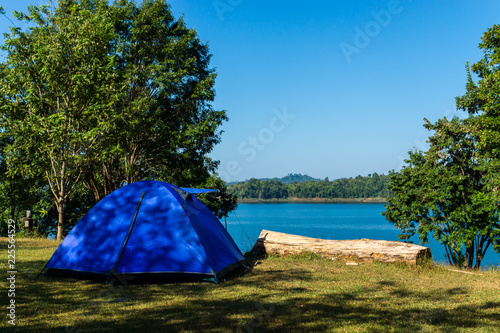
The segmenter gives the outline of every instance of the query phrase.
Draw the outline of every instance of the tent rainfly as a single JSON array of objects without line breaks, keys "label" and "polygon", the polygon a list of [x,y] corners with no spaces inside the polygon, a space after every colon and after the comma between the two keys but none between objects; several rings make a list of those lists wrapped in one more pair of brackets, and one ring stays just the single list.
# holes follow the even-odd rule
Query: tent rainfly
[{"label": "tent rainfly", "polygon": [[67,236],[57,249],[42,271],[68,274],[81,273],[106,277],[108,281],[112,276],[121,275],[145,276],[170,278],[178,280],[207,280],[217,282],[228,273],[246,264],[245,258],[231,237],[220,222],[202,202],[195,198],[194,194],[217,191],[211,190],[180,188],[164,182],[154,181],[140,181],[123,187],[111,193],[94,206],[77,224]]}]

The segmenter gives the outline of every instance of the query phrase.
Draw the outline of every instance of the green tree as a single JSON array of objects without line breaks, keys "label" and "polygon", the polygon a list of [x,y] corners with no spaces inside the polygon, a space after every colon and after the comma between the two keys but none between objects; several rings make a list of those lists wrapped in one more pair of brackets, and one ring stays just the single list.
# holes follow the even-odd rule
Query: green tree
[{"label": "green tree", "polygon": [[211,194],[211,193],[203,195],[198,195],[198,198],[219,218],[227,217],[229,213],[237,208],[237,196],[233,195],[228,192],[228,188],[225,182],[219,177],[213,175],[204,183],[199,186],[203,188],[218,189],[218,191],[216,195]]},{"label": "green tree", "polygon": [[466,93],[462,96],[456,98],[456,102],[457,108],[468,113],[476,119],[472,132],[478,143],[479,153],[489,160],[490,168],[494,167],[496,171],[490,174],[489,190],[496,196],[497,202],[500,201],[500,191],[496,190],[500,187],[500,84],[500,25],[495,25],[483,34],[482,41],[479,45],[484,55],[482,59],[471,66],[467,65],[467,76]]},{"label": "green tree", "polygon": [[[90,173],[84,178],[96,201],[126,183],[131,183],[143,179],[159,179],[187,187],[203,186],[213,175],[218,163],[207,156],[220,140],[219,126],[227,119],[225,111],[215,111],[211,105],[215,95],[214,86],[216,73],[209,65],[211,56],[207,45],[201,42],[195,30],[187,27],[182,18],[176,19],[165,0],[145,0],[138,5],[128,0],[117,0],[113,4],[96,7],[95,12],[108,15],[116,33],[112,43],[115,49],[115,83],[119,88],[119,101],[112,106],[117,120],[111,134],[105,137],[107,147],[113,147],[112,153],[99,161],[92,159],[87,169]],[[224,182],[212,182],[220,187],[224,190]]]},{"label": "green tree", "polygon": [[62,0],[56,8],[45,6],[29,6],[27,15],[16,11],[15,15],[19,20],[28,22],[31,27],[27,32],[13,27],[2,49],[6,52],[6,61],[1,65],[0,106],[2,113],[2,136],[10,138],[12,142],[4,147],[9,175],[19,174],[25,177],[33,177],[40,174],[44,175],[54,196],[58,214],[58,224],[57,239],[63,238],[65,207],[68,199],[81,179],[86,159],[97,156],[88,151],[106,153],[108,148],[99,145],[102,137],[114,122],[110,108],[114,101],[113,86],[113,57],[109,56],[114,32],[107,16],[95,14],[75,2]]},{"label": "green tree", "polygon": [[[478,268],[487,250],[492,246],[496,252],[500,253],[499,187],[500,153],[498,146],[500,135],[500,26],[496,25],[485,33],[479,46],[484,52],[483,58],[471,68],[467,65],[467,77],[466,94],[456,98],[457,109],[469,112],[469,117],[465,119],[442,119],[433,124],[426,121],[426,128],[435,132],[429,139],[430,147],[427,152],[411,152],[405,168],[399,173],[392,173],[389,189],[393,195],[389,197],[384,216],[402,230],[401,239],[408,240],[413,234],[418,234],[422,242],[426,243],[429,232],[439,242],[445,246],[448,260],[452,264]],[[477,75],[478,81],[474,82],[473,73]]]},{"label": "green tree", "polygon": [[401,172],[392,174],[389,189],[393,195],[389,197],[384,216],[402,231],[400,238],[407,241],[417,233],[422,243],[427,243],[429,234],[445,246],[447,259],[452,264],[474,268],[478,268],[488,248],[493,244],[498,244],[500,233],[500,224],[494,196],[487,190],[491,172],[488,161],[484,159],[478,154],[477,141],[470,135],[471,119],[461,120],[455,117],[449,122],[445,117],[434,124],[427,122],[425,128],[436,132],[429,139],[430,147],[427,152],[411,152],[406,166]]},{"label": "green tree", "polygon": [[[500,142],[500,65],[500,25],[495,25],[482,36],[482,42],[478,45],[484,54],[483,58],[471,67],[467,63],[467,76],[466,93],[462,96],[456,98],[457,108],[476,116],[477,121],[474,135],[475,134],[479,137],[478,144],[479,148],[490,157],[500,157],[500,147],[497,142]],[[477,75],[478,81],[474,81],[473,74]]]},{"label": "green tree", "polygon": [[[236,207],[236,198],[227,192],[226,184],[214,174],[218,162],[206,156],[220,140],[221,132],[217,129],[227,118],[225,111],[215,111],[211,106],[215,93],[213,89],[216,72],[209,67],[210,56],[207,45],[201,43],[194,29],[187,28],[182,18],[176,20],[165,0],[145,1],[138,5],[128,0],[118,0],[111,4],[102,0],[61,0],[56,7],[28,7],[28,14],[15,13],[16,17],[32,24],[29,31],[12,28],[3,49],[7,54],[7,62],[0,64],[2,75],[1,99],[3,137],[11,142],[4,149],[10,175],[20,175],[30,178],[43,173],[54,196],[59,215],[58,238],[63,237],[65,210],[69,200],[91,194],[96,202],[122,185],[144,179],[154,179],[166,181],[185,187],[217,187],[220,196],[208,198],[206,202],[215,213],[223,216]],[[72,209],[68,217],[75,218],[82,212],[71,203]]]}]

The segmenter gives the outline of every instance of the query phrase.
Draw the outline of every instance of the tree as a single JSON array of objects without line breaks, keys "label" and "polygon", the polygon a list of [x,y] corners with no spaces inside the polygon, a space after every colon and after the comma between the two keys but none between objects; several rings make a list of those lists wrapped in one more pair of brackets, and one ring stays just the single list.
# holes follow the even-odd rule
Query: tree
[{"label": "tree", "polygon": [[81,180],[84,165],[89,158],[96,158],[109,152],[100,140],[113,125],[114,121],[111,117],[110,106],[114,103],[113,58],[109,56],[114,33],[106,15],[93,13],[75,2],[61,0],[57,8],[29,6],[27,14],[16,12],[15,17],[31,24],[29,31],[22,31],[18,28],[12,28],[2,49],[7,53],[6,61],[1,65],[0,106],[2,113],[2,135],[11,139],[11,143],[4,147],[10,175],[19,174],[25,177],[44,175],[54,196],[58,214],[58,225],[57,238],[61,239],[63,235],[65,211],[67,200]]},{"label": "tree", "polygon": [[[462,96],[456,98],[457,108],[475,116],[477,122],[475,130],[475,134],[478,138],[478,145],[481,149],[482,153],[490,157],[500,157],[500,147],[498,143],[500,140],[500,67],[500,25],[495,25],[482,36],[482,41],[479,45],[484,54],[483,58],[471,67],[467,63],[467,76],[466,93]],[[476,74],[479,80],[475,82],[472,74]]]},{"label": "tree", "polygon": [[215,196],[211,193],[203,195],[198,195],[198,198],[220,219],[223,217],[227,217],[229,213],[237,208],[237,196],[228,193],[228,189],[224,181],[220,178],[214,175],[208,179],[206,183],[202,184],[200,187],[206,188],[217,189],[219,190]]},{"label": "tree", "polygon": [[18,174],[7,175],[8,167],[3,148],[12,141],[7,137],[0,137],[0,205],[1,209],[0,216],[0,234],[7,233],[8,220],[11,219],[19,223],[24,216],[26,210],[32,210],[37,203],[44,190],[39,187],[44,185],[43,177],[32,177],[28,178]]},{"label": "tree", "polygon": [[[457,108],[468,113],[476,119],[472,133],[475,137],[478,143],[478,148],[481,155],[488,159],[490,164],[500,171],[500,124],[500,25],[495,25],[483,34],[482,41],[479,46],[482,50],[484,55],[482,59],[471,66],[467,65],[467,76],[466,93],[462,96],[456,98],[456,102]],[[490,174],[489,190],[496,196],[498,202],[500,199],[500,192],[496,190],[500,187],[500,172]],[[476,82],[473,75],[477,77]]]},{"label": "tree", "polygon": [[18,19],[30,22],[33,26],[27,33],[13,27],[3,49],[7,54],[7,61],[0,66],[3,75],[1,79],[2,136],[12,142],[3,148],[10,173],[27,177],[43,174],[52,191],[59,214],[58,239],[64,231],[65,208],[74,192],[83,198],[87,191],[97,201],[123,185],[144,179],[164,180],[183,187],[216,186],[221,194],[215,198],[206,199],[217,215],[225,215],[235,207],[235,197],[226,192],[226,185],[214,173],[218,163],[206,156],[220,140],[221,133],[218,129],[227,118],[225,111],[215,111],[211,106],[215,93],[213,88],[216,74],[209,66],[210,56],[207,46],[201,43],[194,29],[187,28],[183,19],[175,19],[165,0],[144,1],[138,6],[130,0],[118,0],[111,4],[103,0],[61,0],[56,7],[28,7],[28,14],[16,13]]},{"label": "tree", "polygon": [[[85,181],[97,201],[125,183],[130,183],[143,179],[158,179],[187,187],[202,186],[212,177],[218,164],[207,156],[220,140],[219,126],[227,119],[225,111],[215,111],[211,105],[215,95],[214,88],[216,73],[209,65],[211,56],[207,46],[200,41],[194,29],[187,28],[182,18],[175,19],[165,0],[145,0],[138,5],[128,0],[117,0],[113,4],[96,7],[95,12],[109,15],[116,34],[112,42],[115,48],[114,59],[115,82],[120,92],[117,103],[113,106],[116,122],[111,134],[105,137],[106,146],[113,147],[111,154],[99,160],[93,159],[89,161]],[[215,182],[222,190],[226,185],[222,182]]]},{"label": "tree", "polygon": [[454,117],[450,122],[445,118],[433,124],[427,121],[426,128],[436,132],[429,139],[430,147],[427,152],[410,152],[410,158],[405,162],[409,164],[401,172],[391,174],[389,188],[392,194],[388,199],[384,215],[389,221],[402,230],[401,239],[407,241],[417,233],[422,243],[428,243],[428,233],[445,246],[447,259],[452,264],[478,269],[486,252],[492,243],[497,242],[500,235],[500,223],[498,219],[498,212],[493,195],[487,191],[491,171],[487,161],[478,154],[477,143],[469,133],[471,119],[460,120]]},{"label": "tree", "polygon": [[429,138],[430,149],[425,152],[418,151],[410,152],[407,166],[398,173],[391,173],[389,187],[391,193],[383,215],[392,223],[402,230],[401,239],[408,241],[413,235],[418,234],[421,242],[427,243],[429,232],[439,242],[445,246],[447,258],[451,264],[478,268],[487,250],[492,246],[496,252],[500,254],[500,233],[498,181],[500,151],[497,146],[500,135],[500,51],[500,26],[495,26],[485,33],[480,48],[484,49],[484,58],[472,66],[473,72],[478,75],[478,83],[474,82],[469,66],[467,66],[467,94],[456,99],[457,109],[470,112],[466,119],[453,118],[452,120],[442,119],[433,124],[426,120],[425,128],[435,133]]}]

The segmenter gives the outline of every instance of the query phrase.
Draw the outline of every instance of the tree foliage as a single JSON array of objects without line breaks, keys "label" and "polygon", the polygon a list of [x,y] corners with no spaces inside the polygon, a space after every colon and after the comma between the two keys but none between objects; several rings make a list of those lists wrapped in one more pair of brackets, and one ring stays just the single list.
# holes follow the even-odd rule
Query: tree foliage
[{"label": "tree foliage", "polygon": [[457,118],[450,120],[444,118],[433,124],[427,122],[426,128],[436,132],[429,139],[430,147],[427,152],[411,152],[405,168],[400,173],[392,174],[389,189],[393,195],[389,197],[384,216],[402,230],[401,239],[408,240],[417,233],[421,241],[427,243],[429,233],[440,243],[445,246],[447,258],[450,263],[471,268],[479,266],[487,250],[500,235],[500,225],[494,198],[488,190],[491,171],[488,162],[478,154],[477,142],[469,133],[471,119],[461,120]]},{"label": "tree foliage", "polygon": [[[283,177],[267,178],[260,178],[260,180],[274,180],[282,182],[281,183],[287,184],[296,183],[294,182],[300,183],[310,181],[321,181],[321,179],[315,178],[312,177],[306,174],[305,175],[299,174],[295,174],[289,173],[288,175]],[[233,182],[236,183],[238,182]]]},{"label": "tree foliage", "polygon": [[247,181],[229,185],[229,191],[241,199],[275,199],[298,198],[357,198],[384,197],[388,194],[386,187],[388,180],[388,176],[375,173],[365,177],[359,176],[352,178],[344,178],[332,181],[326,179],[323,181],[314,181],[296,182],[287,184],[277,180],[267,180],[251,179]]},{"label": "tree foliage", "polygon": [[210,54],[207,46],[200,41],[195,30],[187,28],[182,18],[175,19],[167,3],[161,0],[141,2],[139,6],[127,0],[118,0],[113,5],[100,7],[95,11],[109,14],[116,36],[112,41],[114,48],[113,58],[116,77],[114,83],[119,87],[117,102],[113,107],[116,119],[115,126],[105,140],[107,146],[112,148],[112,152],[100,160],[93,159],[87,169],[90,174],[87,183],[97,201],[125,183],[131,183],[141,179],[160,179],[185,186],[193,186],[205,183],[217,167],[217,163],[206,156],[220,140],[218,128],[227,118],[225,111],[214,111],[211,105],[215,95],[213,88],[216,74],[209,66]]},{"label": "tree foliage", "polygon": [[[83,166],[90,150],[99,145],[99,137],[110,125],[109,110],[112,99],[109,87],[114,72],[108,57],[109,42],[113,33],[106,17],[102,15],[95,15],[75,4],[62,2],[53,12],[48,6],[28,7],[28,14],[16,13],[17,18],[33,24],[28,33],[13,27],[3,48],[7,53],[7,61],[1,66],[2,75],[0,86],[3,134],[12,140],[5,148],[9,175],[20,175],[24,177],[33,177],[43,174],[55,198],[55,202],[59,215],[57,239],[62,238],[65,206],[69,197],[81,179]],[[98,147],[97,151],[102,152],[104,147]]]},{"label": "tree foliage", "polygon": [[[487,157],[500,158],[500,147],[498,143],[500,142],[500,84],[500,25],[495,25],[483,34],[482,41],[479,45],[484,55],[482,59],[471,66],[467,65],[467,76],[466,93],[462,96],[456,98],[456,104],[458,109],[473,115],[476,120],[473,134],[477,137],[478,143],[481,153]],[[479,79],[474,82],[474,75]]]},{"label": "tree foliage", "polygon": [[384,214],[388,220],[402,230],[401,239],[408,241],[413,235],[418,234],[421,242],[426,243],[430,234],[439,242],[445,246],[447,258],[451,264],[474,268],[478,268],[487,250],[492,247],[500,254],[500,231],[498,187],[498,142],[500,130],[499,114],[500,98],[499,62],[500,47],[500,26],[495,26],[484,35],[480,48],[484,50],[484,58],[472,67],[473,72],[478,75],[479,82],[474,82],[469,66],[467,66],[467,91],[465,95],[457,98],[457,108],[469,112],[468,118],[439,119],[434,125],[426,120],[425,128],[435,133],[429,137],[430,148],[425,152],[418,151],[410,152],[406,167],[399,172],[392,175],[388,188],[391,192]]},{"label": "tree foliage", "polygon": [[0,64],[0,95],[2,151],[8,171],[7,177],[21,177],[23,181],[44,179],[46,185],[39,187],[52,192],[58,213],[58,238],[62,238],[65,217],[82,211],[75,206],[68,214],[65,209],[72,198],[92,196],[96,202],[120,186],[144,179],[154,179],[168,181],[180,186],[193,187],[208,185],[219,187],[221,194],[217,197],[208,197],[204,199],[218,214],[226,215],[236,204],[235,198],[225,191],[226,186],[214,173],[218,163],[206,156],[220,140],[219,126],[227,119],[225,111],[216,111],[211,106],[214,96],[215,71],[209,67],[210,55],[207,46],[200,41],[194,29],[187,28],[182,18],[175,19],[165,0],[147,0],[138,5],[128,0],[118,0],[111,4],[102,0],[59,0],[57,6],[29,6],[27,14],[15,12],[17,18],[28,23],[30,27],[26,32],[16,27],[11,29],[2,48],[7,60]]}]

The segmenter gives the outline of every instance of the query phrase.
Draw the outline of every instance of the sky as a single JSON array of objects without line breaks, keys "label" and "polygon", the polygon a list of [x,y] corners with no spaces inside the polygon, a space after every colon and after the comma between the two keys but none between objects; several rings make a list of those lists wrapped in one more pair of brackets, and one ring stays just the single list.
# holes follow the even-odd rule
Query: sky
[{"label": "sky", "polygon": [[[461,116],[455,108],[455,97],[464,94],[466,79],[465,62],[476,63],[483,55],[478,46],[484,32],[495,24],[500,24],[500,2],[496,0],[416,1],[407,0],[323,1],[174,0],[169,2],[176,17],[183,16],[187,26],[196,29],[201,40],[208,43],[212,57],[211,66],[218,72],[214,110],[226,110],[230,120],[222,125],[222,141],[209,156],[221,162],[217,173],[226,181],[237,181],[253,178],[281,177],[291,173],[307,174],[313,177],[335,179],[377,173],[382,174],[401,169],[410,150],[427,148],[426,139],[432,134],[423,127],[425,117],[433,122],[444,117]],[[7,15],[13,20],[12,10],[24,10],[29,4],[42,5],[43,0],[0,0],[0,5],[6,8]],[[5,16],[0,16],[0,32],[6,32],[10,23]]]}]

